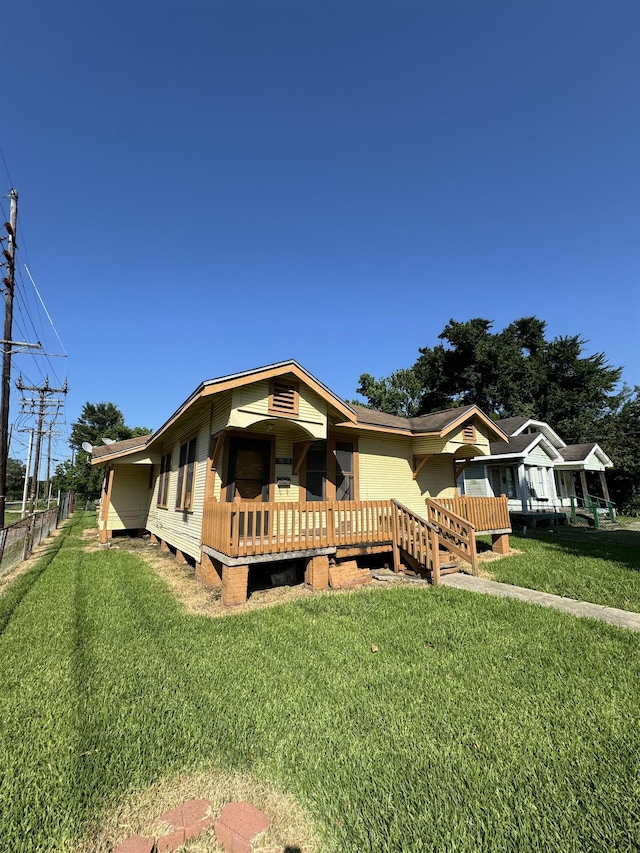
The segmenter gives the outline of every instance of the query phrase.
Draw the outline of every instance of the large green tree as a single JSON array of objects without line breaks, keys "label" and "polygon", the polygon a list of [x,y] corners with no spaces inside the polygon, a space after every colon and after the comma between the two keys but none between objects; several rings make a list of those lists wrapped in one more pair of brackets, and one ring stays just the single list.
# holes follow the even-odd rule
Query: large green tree
[{"label": "large green tree", "polygon": [[596,426],[608,409],[617,404],[616,390],[622,371],[609,365],[603,353],[584,355],[585,342],[579,335],[546,339],[546,323],[535,317],[525,317],[513,322],[500,332],[493,332],[491,320],[477,318],[464,322],[450,321],[439,336],[440,344],[419,349],[420,356],[411,368],[400,370],[385,379],[375,379],[369,374],[361,374],[358,392],[367,398],[367,405],[397,414],[426,413],[457,406],[475,404],[494,417],[528,416],[547,421],[569,442],[595,440]]},{"label": "large green tree", "polygon": [[7,462],[6,493],[8,499],[13,500],[17,500],[22,497],[24,485],[24,480],[26,469],[25,463],[17,459],[9,458]]},{"label": "large green tree", "polygon": [[601,426],[601,436],[597,439],[615,464],[613,470],[606,473],[612,500],[620,507],[635,514],[640,513],[640,385],[633,388],[624,386],[614,405],[603,419]]},{"label": "large green tree", "polygon": [[128,427],[125,423],[123,414],[117,406],[110,402],[102,402],[95,404],[87,402],[83,407],[80,417],[71,426],[70,445],[74,453],[73,461],[68,460],[57,466],[53,479],[54,488],[64,491],[72,491],[84,499],[94,499],[99,497],[104,473],[101,469],[92,467],[90,463],[91,455],[83,447],[84,443],[94,446],[101,445],[104,439],[118,441],[150,433],[150,429],[143,427]]},{"label": "large green tree", "polygon": [[611,367],[603,353],[585,354],[586,341],[578,335],[560,336],[548,340],[545,322],[536,317],[524,317],[512,322],[501,331],[494,332],[492,321],[481,318],[460,322],[451,319],[442,332],[436,345],[421,348],[419,357],[412,367],[398,370],[386,378],[377,379],[366,373],[360,376],[358,391],[372,408],[390,413],[410,416],[474,403],[495,418],[519,416],[535,418],[549,423],[568,444],[597,441],[612,458],[616,467],[612,478],[618,501],[628,506],[640,481],[640,472],[637,461],[640,457],[638,389],[619,388],[623,368]]}]

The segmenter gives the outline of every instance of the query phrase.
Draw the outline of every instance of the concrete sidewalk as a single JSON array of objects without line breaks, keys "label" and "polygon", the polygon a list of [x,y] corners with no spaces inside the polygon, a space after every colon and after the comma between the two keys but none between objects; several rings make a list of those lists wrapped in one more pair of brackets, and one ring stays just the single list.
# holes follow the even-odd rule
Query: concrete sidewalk
[{"label": "concrete sidewalk", "polygon": [[441,577],[441,584],[446,586],[503,597],[513,598],[563,611],[579,617],[584,617],[604,621],[616,626],[626,628],[633,631],[640,632],[640,614],[576,600],[503,583],[488,580],[464,574],[452,574]]}]

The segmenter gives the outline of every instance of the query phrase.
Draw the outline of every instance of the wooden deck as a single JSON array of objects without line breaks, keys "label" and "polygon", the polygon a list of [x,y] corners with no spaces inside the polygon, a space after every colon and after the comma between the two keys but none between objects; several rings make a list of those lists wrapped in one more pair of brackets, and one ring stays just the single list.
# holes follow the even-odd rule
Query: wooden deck
[{"label": "wooden deck", "polygon": [[459,503],[449,502],[465,513],[465,518],[443,502],[427,500],[426,519],[395,501],[326,501],[300,504],[291,502],[253,502],[211,503],[206,507],[203,522],[203,547],[204,551],[228,566],[324,554],[371,553],[376,550],[393,552],[394,567],[400,567],[400,553],[407,555],[419,566],[437,577],[441,551],[469,563],[475,572],[477,561],[474,518],[486,530],[489,523],[496,525],[489,531],[499,533],[510,532],[505,499],[467,499]]},{"label": "wooden deck", "polygon": [[231,557],[255,556],[285,553],[291,551],[312,550],[364,544],[390,544],[393,540],[393,506],[391,501],[363,501],[341,502],[334,501],[300,504],[291,502],[235,503],[212,504],[205,513],[203,521],[203,544]]}]

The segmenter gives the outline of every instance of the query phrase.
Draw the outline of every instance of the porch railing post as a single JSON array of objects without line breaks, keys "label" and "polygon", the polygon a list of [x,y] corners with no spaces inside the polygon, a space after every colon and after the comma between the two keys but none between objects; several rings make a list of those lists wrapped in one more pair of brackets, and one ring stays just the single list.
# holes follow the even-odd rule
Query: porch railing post
[{"label": "porch railing post", "polygon": [[432,578],[434,586],[440,584],[440,560],[439,539],[438,534],[435,529],[430,528],[428,531],[428,541],[430,546],[432,569]]},{"label": "porch railing post", "polygon": [[393,572],[400,573],[400,564],[399,541],[400,536],[399,531],[399,521],[398,508],[392,504],[392,529],[393,533],[392,546]]}]

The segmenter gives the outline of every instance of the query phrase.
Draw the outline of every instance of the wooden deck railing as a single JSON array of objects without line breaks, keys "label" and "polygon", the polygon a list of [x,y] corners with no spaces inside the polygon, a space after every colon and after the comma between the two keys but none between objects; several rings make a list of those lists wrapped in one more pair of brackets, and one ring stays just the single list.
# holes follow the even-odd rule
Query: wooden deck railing
[{"label": "wooden deck railing", "polygon": [[401,549],[412,557],[423,568],[431,571],[434,584],[440,583],[440,558],[439,537],[437,527],[398,502],[392,501],[395,511],[393,516],[394,522],[394,537],[393,541],[394,559],[394,565],[399,565],[399,558],[398,549]]},{"label": "wooden deck railing", "polygon": [[265,502],[214,503],[205,508],[203,523],[203,544],[231,558],[256,557],[331,547],[384,544],[393,549],[395,566],[399,565],[398,548],[415,559],[420,566],[431,572],[435,583],[439,578],[441,548],[471,564],[474,574],[477,568],[474,527],[471,523],[434,501],[428,501],[429,521],[396,501],[367,501],[292,503]]},{"label": "wooden deck railing", "polygon": [[[478,497],[460,496],[452,498],[436,498],[435,503],[474,525],[476,533],[483,532],[511,532],[511,525],[508,508],[508,498],[503,494],[501,497]],[[427,506],[435,501],[427,498]]]},{"label": "wooden deck railing", "polygon": [[429,521],[437,528],[441,546],[470,563],[472,567],[473,574],[477,575],[477,554],[475,536],[475,527],[471,522],[449,509],[440,502],[427,498],[426,502]]},{"label": "wooden deck railing", "polygon": [[391,543],[393,539],[393,506],[391,501],[370,501],[332,502],[322,501],[303,504],[290,502],[263,502],[217,503],[206,506],[203,521],[203,544],[231,557],[254,556],[336,546]]}]

